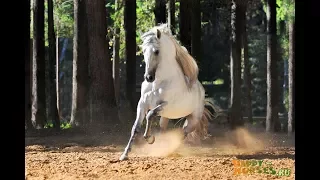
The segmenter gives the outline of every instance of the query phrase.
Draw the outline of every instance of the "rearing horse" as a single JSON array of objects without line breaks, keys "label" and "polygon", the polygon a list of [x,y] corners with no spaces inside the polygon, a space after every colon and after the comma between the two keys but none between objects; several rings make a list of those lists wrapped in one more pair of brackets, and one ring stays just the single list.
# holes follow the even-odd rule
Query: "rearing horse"
[{"label": "rearing horse", "polygon": [[208,109],[205,108],[205,105],[210,105],[213,109],[217,109],[214,104],[205,100],[205,91],[198,79],[198,66],[196,62],[184,47],[179,45],[172,35],[166,23],[152,28],[152,29],[141,36],[143,41],[142,48],[146,66],[145,67],[144,81],[141,87],[141,96],[137,108],[137,112],[136,119],[131,131],[131,135],[128,143],[123,153],[120,158],[120,160],[128,159],[128,154],[131,148],[134,139],[137,133],[141,132],[141,124],[146,115],[146,128],[144,133],[144,137],[149,144],[153,144],[155,138],[151,133],[151,121],[157,116],[161,116],[160,125],[162,131],[166,129],[169,119],[176,119],[186,117],[186,122],[183,128],[185,138],[189,135],[193,134],[199,136],[204,136],[207,130],[208,120],[213,116]]}]

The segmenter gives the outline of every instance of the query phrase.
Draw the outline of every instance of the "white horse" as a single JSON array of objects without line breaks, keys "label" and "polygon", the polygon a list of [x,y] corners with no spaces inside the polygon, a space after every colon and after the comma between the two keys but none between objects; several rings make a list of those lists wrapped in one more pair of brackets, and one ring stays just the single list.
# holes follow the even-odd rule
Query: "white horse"
[{"label": "white horse", "polygon": [[144,137],[149,144],[153,144],[155,139],[151,132],[151,121],[157,116],[161,116],[160,123],[160,127],[162,131],[166,130],[169,119],[174,119],[187,117],[183,129],[185,139],[188,135],[205,136],[207,131],[208,119],[213,116],[208,109],[205,108],[205,105],[209,105],[214,109],[216,109],[215,105],[209,101],[205,101],[205,91],[202,85],[198,80],[198,66],[196,62],[184,47],[179,45],[172,35],[170,30],[166,24],[153,27],[150,31],[143,34],[141,37],[143,41],[142,47],[144,58],[146,64],[145,68],[144,81],[141,87],[141,96],[137,108],[137,114],[136,119],[131,131],[131,135],[128,143],[123,153],[120,158],[120,160],[128,159],[128,154],[131,149],[132,143],[137,133],[139,133],[143,119],[146,115],[146,128],[144,133]]}]

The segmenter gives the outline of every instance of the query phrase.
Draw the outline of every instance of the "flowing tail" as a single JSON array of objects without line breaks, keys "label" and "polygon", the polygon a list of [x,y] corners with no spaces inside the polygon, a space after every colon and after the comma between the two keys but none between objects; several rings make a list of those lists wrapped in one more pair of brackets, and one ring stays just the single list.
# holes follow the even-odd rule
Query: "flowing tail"
[{"label": "flowing tail", "polygon": [[[204,109],[202,117],[197,126],[195,130],[187,136],[187,139],[192,141],[196,141],[198,142],[202,140],[204,140],[208,138],[208,130],[209,122],[219,116],[220,112],[222,112],[222,109],[209,99],[205,99],[204,105]],[[214,113],[210,113],[212,112],[207,108],[210,107],[213,109]]]}]

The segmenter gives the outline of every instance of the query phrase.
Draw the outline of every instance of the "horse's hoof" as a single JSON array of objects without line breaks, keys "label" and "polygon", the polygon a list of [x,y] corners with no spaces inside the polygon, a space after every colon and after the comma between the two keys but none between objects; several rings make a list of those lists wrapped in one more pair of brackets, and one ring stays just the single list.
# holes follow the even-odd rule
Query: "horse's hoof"
[{"label": "horse's hoof", "polygon": [[119,159],[120,161],[127,160],[128,160],[128,156],[126,154],[122,154]]},{"label": "horse's hoof", "polygon": [[153,135],[147,138],[146,137],[146,141],[149,143],[147,144],[153,144],[155,141],[155,137]]}]

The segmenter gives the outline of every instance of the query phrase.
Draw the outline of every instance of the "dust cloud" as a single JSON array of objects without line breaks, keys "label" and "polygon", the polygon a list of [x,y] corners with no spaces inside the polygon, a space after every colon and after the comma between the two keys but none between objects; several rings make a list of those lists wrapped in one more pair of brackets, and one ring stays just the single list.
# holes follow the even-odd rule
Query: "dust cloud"
[{"label": "dust cloud", "polygon": [[262,134],[258,134],[251,132],[245,128],[240,128],[224,133],[224,137],[218,138],[217,137],[213,146],[217,149],[217,153],[226,154],[252,153],[257,152],[264,150],[267,146],[268,146],[266,137],[261,135]]},{"label": "dust cloud", "polygon": [[257,152],[262,151],[266,148],[267,144],[267,139],[260,134],[256,134],[250,131],[245,128],[239,128],[232,131],[227,131],[223,133],[223,136],[216,137],[212,137],[209,143],[203,144],[200,146],[191,146],[184,143],[183,138],[183,134],[180,129],[168,130],[167,132],[154,134],[155,136],[155,140],[154,144],[149,144],[145,142],[142,143],[133,147],[132,151],[140,156],[167,157],[179,157],[202,156],[223,155],[235,155],[245,153],[253,153]]},{"label": "dust cloud", "polygon": [[143,143],[133,148],[133,152],[140,154],[143,156],[153,156],[157,157],[164,156],[162,157],[168,156],[173,153],[180,147],[183,145],[183,134],[181,130],[179,129],[175,129],[173,130],[168,130],[167,132],[154,134],[155,138],[155,142],[153,144]]}]

